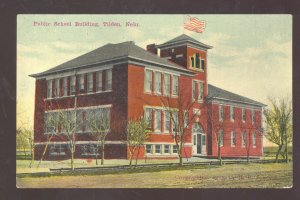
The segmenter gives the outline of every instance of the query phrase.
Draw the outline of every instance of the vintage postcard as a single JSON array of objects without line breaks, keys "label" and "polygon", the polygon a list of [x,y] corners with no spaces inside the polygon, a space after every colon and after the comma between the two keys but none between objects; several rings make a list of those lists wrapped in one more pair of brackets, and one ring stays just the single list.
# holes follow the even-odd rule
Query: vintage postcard
[{"label": "vintage postcard", "polygon": [[17,15],[17,94],[16,183],[18,188],[289,188],[293,187],[292,150],[292,15],[199,15],[195,14],[159,15]]}]

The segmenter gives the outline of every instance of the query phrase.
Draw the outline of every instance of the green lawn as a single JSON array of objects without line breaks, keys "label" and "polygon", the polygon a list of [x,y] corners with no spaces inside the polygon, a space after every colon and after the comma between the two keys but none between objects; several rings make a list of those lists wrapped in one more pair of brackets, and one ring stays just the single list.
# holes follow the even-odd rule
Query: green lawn
[{"label": "green lawn", "polygon": [[173,170],[159,170],[151,172],[122,173],[101,175],[89,175],[67,176],[35,177],[25,177],[21,178],[17,177],[17,187],[22,188],[273,188],[292,187],[292,163],[272,163],[270,164],[236,164],[221,166],[210,166],[198,168],[193,167]]}]

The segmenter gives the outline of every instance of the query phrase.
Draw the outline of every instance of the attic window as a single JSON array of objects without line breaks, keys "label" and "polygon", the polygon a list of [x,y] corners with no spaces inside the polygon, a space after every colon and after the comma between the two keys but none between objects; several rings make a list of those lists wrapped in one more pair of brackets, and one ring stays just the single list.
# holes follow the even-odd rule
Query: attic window
[{"label": "attic window", "polygon": [[200,57],[199,53],[196,53],[196,68],[199,69],[200,69]]},{"label": "attic window", "polygon": [[205,60],[201,60],[201,69],[204,70],[205,62]]},{"label": "attic window", "polygon": [[195,67],[194,62],[194,57],[191,57],[191,67]]}]

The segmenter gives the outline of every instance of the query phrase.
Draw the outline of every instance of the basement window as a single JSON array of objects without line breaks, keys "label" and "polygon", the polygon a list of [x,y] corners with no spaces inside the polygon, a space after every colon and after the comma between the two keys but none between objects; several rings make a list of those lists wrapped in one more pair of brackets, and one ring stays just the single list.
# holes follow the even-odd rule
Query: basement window
[{"label": "basement window", "polygon": [[51,156],[59,156],[66,155],[65,150],[62,144],[54,144],[50,146],[49,153]]}]

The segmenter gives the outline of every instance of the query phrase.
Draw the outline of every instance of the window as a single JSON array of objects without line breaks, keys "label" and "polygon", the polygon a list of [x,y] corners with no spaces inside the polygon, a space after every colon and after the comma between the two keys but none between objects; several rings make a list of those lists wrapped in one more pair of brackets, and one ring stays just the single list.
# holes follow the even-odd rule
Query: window
[{"label": "window", "polygon": [[224,146],[224,137],[223,130],[220,130],[219,133],[218,138],[219,136],[219,141],[220,147]]},{"label": "window", "polygon": [[62,94],[63,96],[67,96],[67,82],[68,80],[66,76],[64,79],[63,77],[62,84]]},{"label": "window", "polygon": [[161,154],[161,145],[155,145],[155,153],[157,154]]},{"label": "window", "polygon": [[200,57],[199,53],[196,53],[196,68],[199,69],[200,69]]},{"label": "window", "polygon": [[81,110],[77,110],[76,113],[77,113],[76,120],[76,127],[77,125],[76,130],[78,132],[82,132],[83,128],[83,111]]},{"label": "window", "polygon": [[193,83],[192,87],[193,93],[192,91],[193,99],[194,100],[202,101],[203,99],[203,82],[197,81],[194,80]]},{"label": "window", "polygon": [[82,145],[81,149],[82,151],[82,155],[96,155],[98,151],[97,146],[98,145],[91,144],[89,145]]},{"label": "window", "polygon": [[166,154],[170,154],[170,145],[164,145],[164,153]]},{"label": "window", "polygon": [[145,91],[148,92],[152,92],[152,71],[148,70],[146,70],[146,74],[145,87]]},{"label": "window", "polygon": [[85,87],[84,86],[84,74],[80,74],[82,75],[79,75],[79,89],[81,93],[84,92]]},{"label": "window", "polygon": [[235,110],[233,106],[230,106],[230,118],[232,121],[235,120]]},{"label": "window", "polygon": [[161,111],[159,110],[155,110],[155,132],[161,132]]},{"label": "window", "polygon": [[54,97],[59,97],[59,79],[56,79],[55,82],[54,93]]},{"label": "window", "polygon": [[178,152],[178,146],[177,145],[173,145],[173,154],[177,154]]},{"label": "window", "polygon": [[201,100],[199,101],[203,100],[203,83],[202,82],[198,82],[198,101]]},{"label": "window", "polygon": [[246,145],[246,133],[244,130],[242,133],[242,147],[245,147]]},{"label": "window", "polygon": [[187,128],[188,124],[189,117],[188,112],[189,111],[184,111],[184,128]]},{"label": "window", "polygon": [[193,91],[192,90],[193,100],[196,100],[197,95],[196,92],[197,82],[195,81],[193,81],[192,89]]},{"label": "window", "polygon": [[50,113],[44,113],[44,132],[47,133],[55,133],[57,129],[56,128],[55,124],[56,118],[57,117],[56,113],[52,112],[48,112]]},{"label": "window", "polygon": [[257,147],[256,146],[256,133],[254,131],[253,136],[253,148]]},{"label": "window", "polygon": [[202,145],[206,145],[206,136],[203,134],[201,135],[202,139],[201,137]]},{"label": "window", "polygon": [[148,108],[146,108],[145,113],[145,117],[147,121],[148,127],[150,129],[152,129],[152,109]]},{"label": "window", "polygon": [[65,149],[64,149],[62,144],[54,144],[50,146],[49,150],[49,154],[52,156],[58,156],[65,155]]},{"label": "window", "polygon": [[164,74],[164,80],[163,84],[164,88],[164,95],[166,96],[170,96],[170,75],[168,74]]},{"label": "window", "polygon": [[102,71],[98,71],[96,75],[96,79],[97,85],[96,83],[97,90],[96,91],[98,92],[103,90],[102,87]]},{"label": "window", "polygon": [[47,83],[47,98],[52,98],[52,80],[48,80]]},{"label": "window", "polygon": [[246,112],[245,108],[242,108],[242,119],[244,123],[246,119]]},{"label": "window", "polygon": [[219,121],[223,121],[224,119],[224,106],[223,105],[219,105]]},{"label": "window", "polygon": [[170,115],[169,111],[165,111],[164,114],[164,131],[168,133],[170,129]]},{"label": "window", "polygon": [[160,94],[161,94],[161,73],[159,72],[155,72],[155,93]]},{"label": "window", "polygon": [[76,77],[74,76],[72,76],[70,82],[70,95],[75,95],[76,93]]},{"label": "window", "polygon": [[194,57],[192,56],[189,58],[191,59],[190,62],[190,67],[194,67],[195,65],[194,61]]},{"label": "window", "polygon": [[177,96],[178,94],[178,76],[173,76],[172,83],[172,95]]},{"label": "window", "polygon": [[205,62],[205,60],[201,60],[201,69],[204,70]]},{"label": "window", "polygon": [[235,131],[232,131],[231,134],[231,146],[234,146],[232,147],[236,146],[236,135]]},{"label": "window", "polygon": [[178,126],[179,126],[178,115],[178,111],[174,112],[171,113],[173,119],[172,120],[172,129],[173,133],[177,132]]},{"label": "window", "polygon": [[112,90],[112,71],[110,68],[109,70],[105,70],[105,77],[106,75],[105,80],[105,90]]},{"label": "window", "polygon": [[152,145],[148,144],[146,146],[146,152],[147,154],[151,154],[152,152]]},{"label": "window", "polygon": [[252,123],[255,123],[256,118],[255,111],[256,110],[251,110],[252,114]]},{"label": "window", "polygon": [[88,89],[88,92],[93,92],[93,73],[88,73],[87,77],[88,81],[87,79],[88,84],[87,82]]}]

